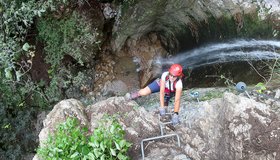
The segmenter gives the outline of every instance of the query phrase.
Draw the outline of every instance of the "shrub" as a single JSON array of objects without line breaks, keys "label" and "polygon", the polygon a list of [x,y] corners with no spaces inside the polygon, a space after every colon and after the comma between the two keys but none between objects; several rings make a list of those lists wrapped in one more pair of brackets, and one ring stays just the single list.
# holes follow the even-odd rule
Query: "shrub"
[{"label": "shrub", "polygon": [[[33,122],[39,109],[50,105],[49,104],[50,100],[54,101],[60,99],[47,99],[50,98],[44,94],[45,84],[41,83],[37,84],[31,81],[31,77],[28,73],[32,67],[32,59],[35,54],[35,48],[27,43],[27,37],[29,41],[30,39],[35,38],[29,34],[34,26],[33,20],[44,15],[48,11],[55,11],[60,4],[67,3],[67,0],[48,0],[44,1],[30,0],[9,0],[9,1],[0,1],[0,9],[1,21],[0,26],[1,30],[0,35],[0,117],[1,115],[0,124],[0,159],[21,159],[26,154],[33,153],[36,146],[37,146],[34,123]],[[54,86],[51,93],[58,93],[56,88]],[[53,98],[55,96],[60,97],[56,94],[53,94]]]},{"label": "shrub", "polygon": [[[122,159],[120,160],[128,159],[126,153],[129,148],[132,145],[124,139],[124,131],[116,120],[107,117],[101,120],[99,127],[95,129],[93,134],[87,137],[87,129],[79,127],[77,118],[69,118],[63,123],[58,126],[54,134],[50,135],[46,141],[38,148],[37,152],[41,158],[49,160],[56,159],[68,160],[69,159],[100,159],[113,160]],[[112,125],[109,127],[104,125],[110,124]]]},{"label": "shrub", "polygon": [[32,121],[35,117],[36,112],[34,107],[27,107],[25,103],[25,97],[22,96],[26,93],[26,88],[22,88],[16,92],[15,91],[19,87],[18,85],[8,84],[2,79],[0,79],[0,128],[0,159],[7,159],[11,160],[20,159],[24,154],[33,152],[36,145],[36,134],[35,134]]},{"label": "shrub", "polygon": [[[117,159],[122,160],[129,159],[126,155],[126,153],[131,145],[131,144],[127,142],[124,138],[124,134],[125,134],[124,130],[122,129],[120,125],[115,119],[111,119],[107,117],[107,118],[103,119],[100,124],[98,128],[94,130],[94,132],[92,136],[90,136],[90,141],[89,145],[93,148],[93,154],[90,154],[93,158],[93,155],[98,159],[105,160],[112,160]],[[107,126],[110,125],[110,127]]]},{"label": "shrub", "polygon": [[70,14],[64,16],[59,19],[50,16],[40,19],[37,26],[39,33],[39,37],[45,44],[46,57],[46,61],[51,64],[54,71],[59,67],[63,58],[65,54],[71,55],[80,65],[84,65],[85,62],[91,61],[94,57],[96,53],[99,49],[99,43],[98,38],[99,34],[96,29],[92,29],[91,24],[87,22],[85,17],[81,15],[74,11]]}]

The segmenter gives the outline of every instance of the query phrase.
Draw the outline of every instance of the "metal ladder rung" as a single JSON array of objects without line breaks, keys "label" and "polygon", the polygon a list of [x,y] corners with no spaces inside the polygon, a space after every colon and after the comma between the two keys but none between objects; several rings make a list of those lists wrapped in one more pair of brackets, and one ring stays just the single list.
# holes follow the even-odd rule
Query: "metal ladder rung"
[{"label": "metal ladder rung", "polygon": [[144,139],[141,141],[141,145],[142,159],[144,160],[145,156],[144,153],[144,149],[143,145],[144,141],[149,141],[163,138],[167,138],[175,136],[177,137],[178,146],[180,147],[180,140],[178,134],[174,134],[176,133],[173,134],[163,135],[155,137],[148,138]]}]

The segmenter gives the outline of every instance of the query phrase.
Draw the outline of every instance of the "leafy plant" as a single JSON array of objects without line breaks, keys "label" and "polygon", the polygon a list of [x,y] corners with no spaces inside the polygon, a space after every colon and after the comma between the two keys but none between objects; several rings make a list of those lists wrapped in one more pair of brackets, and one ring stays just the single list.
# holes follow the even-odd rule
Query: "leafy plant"
[{"label": "leafy plant", "polygon": [[[37,152],[41,158],[48,160],[56,159],[60,159],[64,160],[73,159],[73,160],[78,159],[93,159],[120,160],[129,159],[126,155],[127,151],[131,145],[124,138],[124,133],[125,133],[121,127],[116,120],[108,117],[101,120],[99,127],[95,129],[93,134],[87,137],[87,131],[88,131],[85,127],[81,129],[78,124],[78,120],[75,118],[69,118],[63,123],[58,126],[54,134],[49,136],[47,140],[38,148]],[[110,127],[106,126],[110,124]]]},{"label": "leafy plant", "polygon": [[[84,65],[84,63],[92,60],[96,53],[94,51],[99,51],[99,45],[100,41],[98,41],[98,36],[100,35],[97,31],[97,29],[92,29],[90,23],[87,23],[85,18],[81,15],[74,11],[66,16],[59,19],[49,16],[42,19],[38,22],[39,38],[46,44],[45,48],[46,54],[46,61],[52,65],[52,71],[56,71],[59,67],[63,58],[65,54],[71,55],[80,65]],[[52,72],[51,72],[53,74],[57,74]]]},{"label": "leafy plant", "polygon": [[[20,84],[15,84],[13,83],[7,84],[7,82],[0,78],[0,118],[1,116],[0,123],[0,138],[1,136],[0,143],[0,159],[7,159],[11,160],[20,159],[24,154],[33,152],[33,150],[37,144],[35,141],[36,139],[35,129],[33,128],[32,121],[35,117],[36,111],[34,107],[26,107],[25,99],[33,97],[31,95],[29,96],[27,88],[23,88]],[[22,88],[18,91],[17,88]],[[3,76],[3,73],[0,75]],[[26,97],[23,96],[26,95]]]},{"label": "leafy plant", "polygon": [[259,82],[256,86],[255,84],[256,91],[259,93],[264,93],[262,92],[266,90],[265,84],[261,82]]},{"label": "leafy plant", "polygon": [[94,154],[95,158],[103,160],[112,160],[116,159],[123,160],[129,159],[126,155],[127,152],[131,144],[127,142],[124,138],[125,133],[119,123],[114,119],[107,117],[101,121],[99,126],[98,128],[94,130],[94,134],[90,137],[90,141],[89,145],[93,148],[93,154],[91,154],[92,158]]},{"label": "leafy plant", "polygon": [[211,92],[207,92],[199,99],[202,101],[204,101],[216,98],[221,98],[223,94],[223,92],[219,91],[209,91]]},{"label": "leafy plant", "polygon": [[36,117],[38,110],[48,105],[47,100],[40,85],[32,82],[28,73],[32,66],[32,61],[35,54],[35,48],[26,41],[31,38],[29,32],[34,24],[34,19],[43,16],[47,10],[51,10],[55,9],[56,3],[61,0],[54,1],[50,0],[43,1],[31,0],[10,0],[8,1],[0,1],[0,27],[1,29],[0,36],[0,113],[1,118],[0,123],[1,130],[0,131],[0,159],[10,159],[8,160],[21,159],[26,154],[33,153],[36,145],[37,145],[35,132],[35,128],[32,122]]},{"label": "leafy plant", "polygon": [[40,156],[44,159],[50,160],[51,159],[79,159],[83,156],[89,152],[89,147],[87,144],[87,138],[85,135],[87,130],[86,128],[80,129],[80,127],[78,127],[78,120],[73,118],[69,118],[65,121],[67,122],[62,123],[57,127],[55,132],[53,135],[49,135],[48,139],[44,143],[37,151]]}]

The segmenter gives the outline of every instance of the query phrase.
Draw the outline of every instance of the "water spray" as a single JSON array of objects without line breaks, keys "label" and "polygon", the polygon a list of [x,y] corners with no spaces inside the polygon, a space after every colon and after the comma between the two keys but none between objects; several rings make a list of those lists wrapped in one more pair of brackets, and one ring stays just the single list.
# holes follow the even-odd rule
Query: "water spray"
[{"label": "water spray", "polygon": [[186,67],[191,66],[194,68],[198,68],[198,67],[210,65],[222,63],[226,63],[239,61],[270,60],[280,58],[280,54],[276,51],[280,49],[280,41],[275,41],[253,40],[237,40],[231,42],[208,45],[198,48],[177,54],[171,57],[161,59],[162,65],[166,65],[170,64],[170,62],[174,63],[178,63]]}]

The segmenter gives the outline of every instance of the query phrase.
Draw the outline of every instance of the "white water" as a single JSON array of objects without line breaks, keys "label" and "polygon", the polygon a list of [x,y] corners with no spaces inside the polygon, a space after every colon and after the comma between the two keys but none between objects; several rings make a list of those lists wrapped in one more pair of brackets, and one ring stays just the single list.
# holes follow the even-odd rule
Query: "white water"
[{"label": "white water", "polygon": [[186,68],[190,67],[194,68],[206,65],[210,65],[214,64],[239,61],[267,60],[280,58],[280,54],[276,51],[280,52],[280,41],[251,40],[250,41],[244,40],[236,40],[231,42],[225,43],[221,43],[209,45],[192,50],[182,53],[176,55],[167,59],[162,59],[157,62],[162,65],[174,63],[178,63],[182,64]]}]

